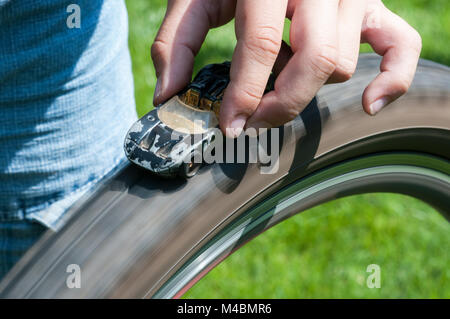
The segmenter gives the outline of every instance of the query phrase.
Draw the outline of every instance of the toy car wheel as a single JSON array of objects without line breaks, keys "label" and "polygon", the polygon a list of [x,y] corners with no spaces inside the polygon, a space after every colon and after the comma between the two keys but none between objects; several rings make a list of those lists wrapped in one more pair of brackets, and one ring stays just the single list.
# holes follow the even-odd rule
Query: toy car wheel
[{"label": "toy car wheel", "polygon": [[190,178],[196,175],[202,165],[202,163],[196,163],[195,160],[194,160],[198,153],[197,151],[196,151],[192,153],[189,161],[182,164],[179,171],[179,175],[184,178]]}]

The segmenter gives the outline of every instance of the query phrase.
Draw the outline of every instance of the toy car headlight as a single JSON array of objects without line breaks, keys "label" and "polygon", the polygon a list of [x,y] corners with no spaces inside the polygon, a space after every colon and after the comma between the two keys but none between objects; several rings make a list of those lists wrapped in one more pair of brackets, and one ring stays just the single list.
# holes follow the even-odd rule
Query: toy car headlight
[{"label": "toy car headlight", "polygon": [[151,131],[150,131],[143,137],[139,143],[139,147],[145,150],[149,150],[152,147],[155,140],[155,134]]},{"label": "toy car headlight", "polygon": [[156,155],[163,158],[169,158],[170,153],[172,149],[171,146],[171,144],[166,144],[166,145],[162,147],[156,151]]}]

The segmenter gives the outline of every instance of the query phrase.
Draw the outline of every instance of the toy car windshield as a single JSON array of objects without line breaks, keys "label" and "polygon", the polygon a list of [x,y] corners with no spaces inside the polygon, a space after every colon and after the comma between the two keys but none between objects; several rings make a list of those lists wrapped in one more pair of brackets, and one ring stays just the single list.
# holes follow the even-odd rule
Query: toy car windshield
[{"label": "toy car windshield", "polygon": [[157,113],[160,120],[170,128],[179,132],[190,134],[204,134],[208,129],[213,128],[218,126],[218,121],[216,116],[213,112],[190,106],[182,101],[179,96],[175,96],[163,105],[157,109]]}]

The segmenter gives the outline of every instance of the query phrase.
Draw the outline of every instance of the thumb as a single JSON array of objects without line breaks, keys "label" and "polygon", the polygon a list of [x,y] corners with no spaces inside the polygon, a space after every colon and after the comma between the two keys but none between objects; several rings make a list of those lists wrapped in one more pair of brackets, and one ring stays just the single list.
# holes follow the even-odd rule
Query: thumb
[{"label": "thumb", "polygon": [[209,29],[208,14],[204,11],[198,1],[189,0],[187,1],[169,1],[165,18],[151,48],[151,54],[155,69],[157,78],[157,83],[155,89],[154,104],[157,105],[164,102],[184,88],[191,80],[195,56],[198,52],[204,40]]}]

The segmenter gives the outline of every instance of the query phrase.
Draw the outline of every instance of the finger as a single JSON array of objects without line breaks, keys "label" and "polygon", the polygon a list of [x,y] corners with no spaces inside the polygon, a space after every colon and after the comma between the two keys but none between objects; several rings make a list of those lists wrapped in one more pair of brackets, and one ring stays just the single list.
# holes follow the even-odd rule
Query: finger
[{"label": "finger", "polygon": [[327,83],[338,83],[347,81],[352,77],[356,69],[360,47],[361,33],[361,29],[366,10],[367,4],[367,0],[341,0],[339,5],[338,14],[338,37],[339,57],[337,66],[335,71],[328,81]]},{"label": "finger", "polygon": [[[367,0],[341,0],[339,4],[338,15],[338,37],[339,57],[338,64],[334,73],[326,83],[338,83],[347,81],[351,78],[356,69],[359,54],[361,34],[361,29],[364,18],[367,5]],[[291,48],[283,41],[281,49],[273,70],[276,76],[279,74],[289,61],[293,54]],[[293,12],[292,4],[288,10]]]},{"label": "finger", "polygon": [[236,27],[237,45],[233,56],[230,74],[230,83],[225,93],[220,113],[220,126],[227,136],[234,137],[240,134],[248,118],[257,107],[263,94],[269,77],[280,49],[287,4],[287,0],[274,1],[270,0],[238,0],[236,11]]},{"label": "finger", "polygon": [[383,5],[377,8],[370,13],[377,16],[367,18],[362,35],[363,41],[368,42],[373,48],[375,52],[383,56],[380,68],[381,73],[369,85],[366,89],[363,95],[363,105],[364,109],[368,114],[373,115],[377,113],[384,107],[406,93],[412,83],[419,59],[421,48],[421,37],[417,32],[402,19],[387,9]]},{"label": "finger", "polygon": [[291,31],[291,44],[294,54],[278,77],[275,86],[275,90],[265,95],[257,109],[247,123],[247,127],[260,128],[266,128],[279,126],[295,118],[311,100],[336,69],[338,57],[337,40],[337,16],[339,0],[303,0],[296,8],[292,18]]},{"label": "finger", "polygon": [[[166,15],[154,42],[151,51],[157,78],[157,84],[155,90],[154,104],[157,105],[163,102],[184,88],[191,80],[195,56],[198,52],[210,28],[226,23],[233,17],[235,1],[217,1],[213,3],[202,0],[169,0]],[[222,10],[216,10],[220,6]]]}]

